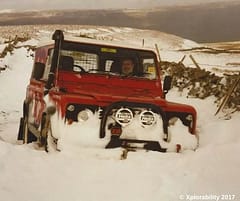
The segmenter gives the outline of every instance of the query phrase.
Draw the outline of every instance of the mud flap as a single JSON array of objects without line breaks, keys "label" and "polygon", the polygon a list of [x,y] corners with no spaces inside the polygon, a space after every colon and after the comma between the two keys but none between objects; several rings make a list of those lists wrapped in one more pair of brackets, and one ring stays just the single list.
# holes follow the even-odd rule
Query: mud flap
[{"label": "mud flap", "polygon": [[51,152],[60,151],[57,147],[57,139],[53,137],[52,132],[51,124],[50,115],[46,114],[47,115],[43,115],[42,120],[41,126],[42,128],[40,136],[40,147],[44,147],[46,152]]},{"label": "mud flap", "polygon": [[50,129],[47,136],[45,147],[45,151],[48,153],[59,151],[60,151],[62,150],[58,149],[57,144],[57,139],[52,136],[51,127]]}]

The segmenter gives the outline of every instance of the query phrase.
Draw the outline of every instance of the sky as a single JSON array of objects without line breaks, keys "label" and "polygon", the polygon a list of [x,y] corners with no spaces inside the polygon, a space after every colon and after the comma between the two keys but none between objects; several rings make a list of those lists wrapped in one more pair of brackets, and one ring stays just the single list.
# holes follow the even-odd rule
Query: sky
[{"label": "sky", "polygon": [[206,3],[211,2],[215,2],[226,1],[228,0],[119,0],[82,0],[28,0],[1,0],[0,6],[0,10],[31,10],[54,9],[100,9],[105,8],[103,9],[118,8],[146,8],[160,6],[178,5],[187,4]]}]

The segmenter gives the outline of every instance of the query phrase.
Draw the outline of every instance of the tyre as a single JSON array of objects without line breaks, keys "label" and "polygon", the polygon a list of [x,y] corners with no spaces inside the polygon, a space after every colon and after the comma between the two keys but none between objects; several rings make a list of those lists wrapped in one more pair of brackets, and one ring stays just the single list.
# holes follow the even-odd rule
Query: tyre
[{"label": "tyre", "polygon": [[17,140],[23,140],[23,129],[24,119],[22,116],[20,119],[19,128]]},{"label": "tyre", "polygon": [[37,141],[36,135],[35,137],[31,131],[29,131],[28,124],[28,118],[29,117],[25,116],[22,121],[23,121],[22,126],[23,127],[22,130],[22,135],[18,135],[21,137],[22,136],[23,143],[25,144],[30,143],[34,141]]}]

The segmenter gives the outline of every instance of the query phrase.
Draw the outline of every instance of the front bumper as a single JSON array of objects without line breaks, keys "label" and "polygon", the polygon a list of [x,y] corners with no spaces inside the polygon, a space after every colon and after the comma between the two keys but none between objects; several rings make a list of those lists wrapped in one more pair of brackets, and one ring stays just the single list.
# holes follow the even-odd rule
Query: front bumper
[{"label": "front bumper", "polygon": [[109,149],[110,148],[115,148],[120,147],[124,148],[137,149],[143,149],[153,151],[163,152],[167,152],[167,150],[166,148],[162,148],[159,142],[155,141],[136,140],[132,139],[124,139],[120,138],[117,136],[111,136],[111,138],[109,142],[106,146],[105,148]]}]

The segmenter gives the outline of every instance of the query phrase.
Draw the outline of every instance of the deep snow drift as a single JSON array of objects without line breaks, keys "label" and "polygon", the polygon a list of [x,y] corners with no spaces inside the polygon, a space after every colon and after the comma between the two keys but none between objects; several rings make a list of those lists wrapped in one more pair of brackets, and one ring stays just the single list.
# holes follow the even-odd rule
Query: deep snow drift
[{"label": "deep snow drift", "polygon": [[[16,141],[19,119],[22,114],[22,103],[24,99],[26,87],[30,76],[33,60],[26,48],[14,49],[13,55],[8,55],[1,61],[10,67],[0,73],[0,159],[0,200],[9,201],[77,201],[81,200],[88,201],[98,200],[111,201],[157,201],[162,200],[167,201],[190,200],[190,196],[213,196],[207,200],[218,200],[212,197],[227,195],[234,200],[240,200],[239,188],[240,184],[240,162],[239,158],[240,148],[240,137],[239,133],[240,127],[240,113],[234,113],[230,119],[221,114],[217,117],[213,115],[217,109],[213,97],[202,100],[183,97],[173,88],[169,93],[166,99],[177,102],[191,104],[198,110],[198,133],[200,138],[199,147],[196,151],[184,151],[180,154],[174,153],[161,153],[141,150],[137,152],[129,152],[126,160],[121,160],[122,149],[106,150],[94,145],[89,146],[92,137],[88,137],[90,141],[80,147],[78,142],[60,152],[47,153],[42,150],[38,150],[36,144],[21,145]],[[160,50],[165,60],[171,60],[172,56],[168,51]],[[203,62],[209,63],[216,61],[216,55],[209,55]],[[112,35],[116,34],[116,38],[120,37],[121,29],[112,30]],[[151,37],[152,32],[147,40],[157,43],[158,36]],[[44,37],[46,32],[42,31],[37,39]],[[36,44],[37,40],[32,40],[25,43]],[[120,40],[128,40],[126,33]],[[231,200],[225,197],[219,197],[219,200]],[[181,52],[175,59],[181,58]],[[85,134],[93,131],[85,130]],[[5,44],[0,44],[2,50]],[[182,129],[177,135],[181,136]]]}]

